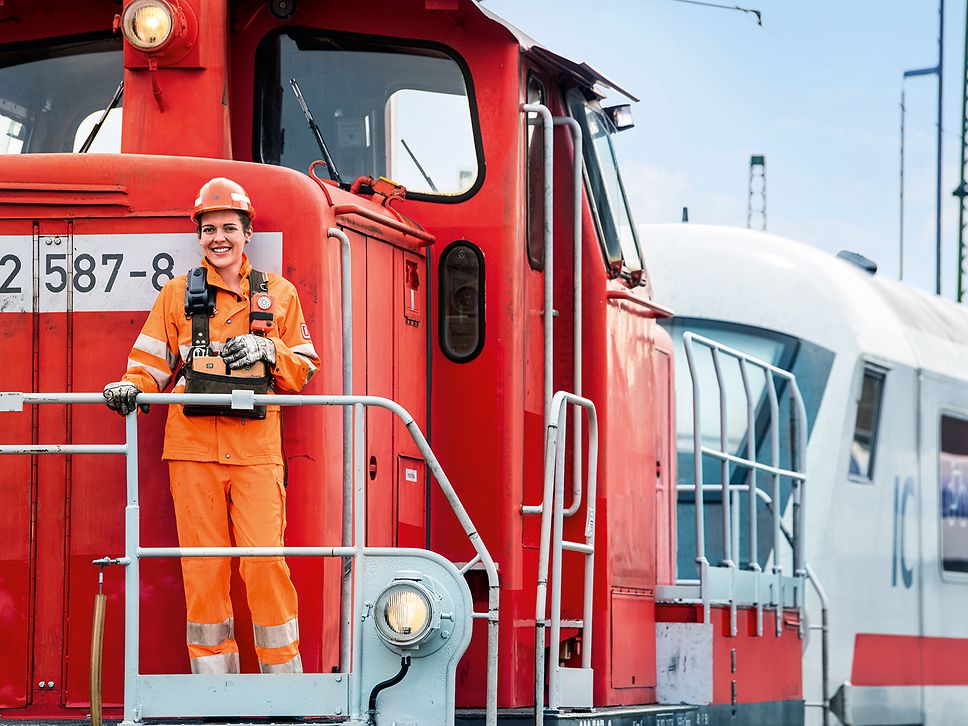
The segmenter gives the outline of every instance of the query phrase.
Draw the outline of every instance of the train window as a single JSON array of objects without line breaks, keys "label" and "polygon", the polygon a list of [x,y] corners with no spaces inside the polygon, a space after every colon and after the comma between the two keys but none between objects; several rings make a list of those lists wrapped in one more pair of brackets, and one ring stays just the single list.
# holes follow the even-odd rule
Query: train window
[{"label": "train window", "polygon": [[939,481],[941,559],[944,572],[968,573],[968,421],[945,415],[941,419],[940,474]]},{"label": "train window", "polygon": [[877,433],[880,416],[881,402],[886,373],[883,369],[868,365],[864,370],[860,394],[858,401],[854,433],[850,451],[849,472],[850,478],[863,481],[872,481],[876,451]]},{"label": "train window", "polygon": [[254,159],[303,171],[323,155],[296,97],[291,81],[295,80],[337,169],[345,183],[362,176],[386,176],[407,187],[409,197],[434,201],[458,201],[471,195],[482,183],[483,163],[471,83],[462,61],[443,49],[421,47],[339,34],[324,34],[307,30],[286,29],[264,39],[256,54],[256,121],[254,127]]},{"label": "train window", "polygon": [[484,256],[477,246],[465,240],[459,240],[450,244],[442,253],[439,265],[439,338],[443,353],[453,362],[466,363],[477,357],[484,345],[485,306],[484,285]]},{"label": "train window", "polygon": [[576,89],[567,95],[571,114],[582,126],[586,183],[590,192],[589,196],[600,237],[604,245],[607,262],[612,273],[617,273],[623,269],[637,280],[642,276],[644,269],[636,230],[633,222],[610,135],[613,130],[611,123],[596,103],[588,102]]},{"label": "train window", "polygon": [[[81,145],[75,141],[81,135],[81,144],[94,123],[88,117],[97,118],[109,104],[123,76],[122,43],[120,37],[66,42],[58,46],[28,46],[0,49],[0,154],[73,152]],[[100,151],[120,152],[120,125],[106,124],[99,133],[96,142]]]},{"label": "train window", "polygon": [[[91,153],[119,153],[122,129],[122,109],[114,108],[108,112],[104,122],[94,138],[88,150]],[[76,132],[72,148],[73,152],[78,152],[86,141],[89,135],[103,115],[103,110],[98,110],[91,114],[80,123]]]},{"label": "train window", "polygon": [[[544,162],[544,149],[542,129],[540,125],[528,122],[526,130],[526,165],[527,209],[527,254],[530,267],[534,270],[544,270]],[[545,85],[535,76],[529,73],[527,87],[527,103],[546,104]]]}]

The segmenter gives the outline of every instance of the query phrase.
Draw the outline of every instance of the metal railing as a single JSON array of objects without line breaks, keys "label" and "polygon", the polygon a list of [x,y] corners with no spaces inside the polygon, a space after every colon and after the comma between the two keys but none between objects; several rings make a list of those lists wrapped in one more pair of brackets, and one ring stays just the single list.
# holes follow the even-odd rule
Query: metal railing
[{"label": "metal railing", "polygon": [[[207,703],[210,698],[204,676],[139,674],[140,601],[139,594],[139,561],[143,558],[176,557],[297,556],[346,557],[353,558],[353,620],[358,626],[363,616],[362,588],[365,557],[402,552],[393,548],[365,547],[365,496],[364,409],[369,406],[383,408],[401,419],[459,521],[487,574],[489,591],[487,613],[473,613],[473,617],[488,620],[486,725],[496,726],[499,589],[495,564],[437,459],[412,416],[395,401],[374,396],[255,395],[250,391],[235,391],[231,394],[139,394],[137,404],[174,404],[229,405],[237,409],[250,409],[255,405],[305,406],[309,405],[353,407],[354,542],[352,546],[324,547],[182,547],[148,548],[140,546],[138,466],[138,425],[136,412],[126,416],[124,444],[76,444],[0,445],[0,454],[113,454],[126,456],[125,554],[118,561],[125,566],[125,625],[124,722],[139,723],[143,718],[208,714],[185,712],[187,702]],[[239,716],[315,714],[325,704],[330,704],[330,715],[343,715],[343,707],[351,720],[362,720],[367,710],[362,688],[362,627],[352,627],[352,666],[348,673],[291,674],[284,678],[264,678],[248,674],[219,677],[224,689],[240,700],[240,708],[257,709]],[[101,393],[26,393],[0,392],[0,412],[22,411],[24,405],[63,404],[105,404]],[[181,697],[172,702],[170,689],[177,684]],[[444,559],[430,552],[414,551],[436,561]]]},{"label": "metal railing", "polygon": [[[703,609],[704,622],[708,622],[711,601],[728,602],[730,609],[730,634],[737,635],[737,602],[756,606],[756,635],[763,634],[763,605],[774,607],[776,636],[782,633],[782,614],[784,607],[803,608],[803,584],[806,578],[802,545],[807,433],[806,411],[794,374],[752,356],[691,332],[685,332],[683,340],[692,385],[694,473],[694,484],[680,485],[676,490],[694,493],[696,558],[699,581],[678,580],[676,586],[660,588],[659,596],[665,599],[688,599],[697,586]],[[728,396],[723,371],[723,357],[734,359],[738,363],[746,404],[745,456],[730,452],[728,444]],[[702,390],[695,349],[698,345],[710,352],[718,392],[719,408],[719,447],[704,445],[701,412]],[[712,490],[721,492],[721,509],[723,560],[719,565],[711,565],[706,555],[704,494]],[[766,494],[757,483],[757,474],[767,475],[770,483],[767,500],[771,502],[772,525],[770,529],[772,560],[771,573],[764,573],[758,561],[758,501]],[[789,470],[780,466],[780,422],[777,380],[784,380],[789,392],[795,433],[793,465]],[[769,464],[757,460],[757,406],[760,398],[754,398],[749,369],[762,371],[768,408]],[[794,517],[793,535],[790,540],[793,563],[791,577],[785,577],[779,551],[782,538],[781,503],[781,478],[791,482]],[[746,571],[739,569],[740,553],[739,521],[740,495],[745,492],[748,517],[748,562]],[[709,457],[719,462],[721,483],[714,485],[703,484],[703,457]],[[748,484],[730,484],[730,466],[748,471]]]},{"label": "metal railing", "polygon": [[[552,399],[550,420],[546,428],[543,498],[540,506],[522,506],[522,514],[541,514],[541,524],[535,617],[535,725],[543,724],[545,696],[544,692],[546,627],[550,624],[548,684],[548,710],[556,711],[562,706],[560,679],[564,671],[572,677],[571,684],[588,695],[583,705],[591,706],[592,613],[594,588],[595,514],[597,479],[598,435],[596,408],[589,399],[559,390]],[[563,539],[563,519],[581,508],[582,494],[579,482],[573,482],[574,491],[572,503],[567,511],[564,507],[564,479],[567,438],[567,404],[584,410],[588,419],[587,497],[583,543]],[[585,556],[582,619],[566,623],[582,631],[582,662],[580,672],[560,667],[561,596],[562,584],[562,551],[578,552]],[[547,597],[549,557],[552,569],[550,622],[547,616]],[[576,450],[581,448],[581,429],[575,435]]]}]

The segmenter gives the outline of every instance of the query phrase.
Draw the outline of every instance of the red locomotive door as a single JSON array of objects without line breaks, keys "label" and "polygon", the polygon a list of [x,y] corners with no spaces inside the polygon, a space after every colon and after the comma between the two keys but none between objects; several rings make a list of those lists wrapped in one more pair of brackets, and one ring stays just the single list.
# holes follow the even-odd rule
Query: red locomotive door
[{"label": "red locomotive door", "polygon": [[[373,238],[366,238],[366,257],[365,366],[366,394],[390,398],[402,405],[425,432],[427,399],[426,328],[424,305],[426,294],[426,263],[424,257],[392,246]],[[403,424],[394,414],[382,409],[369,408],[367,412],[367,543],[371,546],[425,546],[426,465]]]},{"label": "red locomotive door", "polygon": [[[32,528],[33,585],[31,642],[32,656],[30,683],[32,694],[30,704],[54,707],[62,703],[64,683],[66,576],[65,539],[69,527],[67,513],[70,494],[69,469],[71,457],[56,455],[37,456],[33,467]],[[33,300],[39,327],[33,340],[35,390],[45,392],[69,391],[70,370],[73,364],[71,340],[73,329],[72,309],[73,297],[68,273],[73,256],[74,223],[59,220],[44,220],[34,226],[33,251],[36,264],[33,269]],[[41,405],[30,412],[35,428],[35,440],[39,443],[69,443],[72,435],[71,408],[59,405]]]},{"label": "red locomotive door", "polygon": [[[0,456],[0,499],[4,506],[3,524],[0,531],[0,612],[0,708],[20,708],[26,706],[30,697],[30,625],[32,618],[33,535],[35,523],[33,507],[37,491],[37,472],[32,467],[40,457],[18,456]],[[20,222],[0,225],[0,350],[5,354],[4,390],[36,391],[36,341],[40,334],[39,320],[34,311],[32,269],[33,250],[36,246],[36,230],[32,231],[31,222]],[[38,411],[26,409],[24,413],[0,414],[0,443],[26,444],[36,440],[32,435]]]}]

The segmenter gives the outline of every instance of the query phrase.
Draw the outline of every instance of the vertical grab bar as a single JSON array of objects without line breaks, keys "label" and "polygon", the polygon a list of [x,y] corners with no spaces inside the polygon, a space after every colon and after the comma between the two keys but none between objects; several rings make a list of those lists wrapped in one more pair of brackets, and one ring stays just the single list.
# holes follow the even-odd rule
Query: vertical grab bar
[{"label": "vertical grab bar", "polygon": [[[583,323],[582,316],[583,293],[582,284],[582,198],[583,172],[583,145],[581,127],[575,119],[567,117],[553,117],[554,124],[567,126],[571,130],[573,142],[573,358],[573,372],[572,393],[582,397],[582,327]],[[575,406],[573,410],[573,434],[576,445],[573,449],[573,496],[571,504],[564,510],[564,516],[570,517],[576,514],[581,505],[582,493],[582,416],[580,407]]]},{"label": "vertical grab bar", "polygon": [[553,234],[553,118],[549,109],[544,104],[524,104],[521,108],[526,114],[535,113],[540,116],[543,129],[544,177],[543,203],[544,207],[543,224],[544,262],[544,318],[544,424],[547,429],[550,421],[550,411],[553,387],[553,261],[554,257]]},{"label": "vertical grab bar", "polygon": [[[582,340],[583,321],[582,310],[583,299],[582,276],[582,228],[583,140],[580,124],[572,117],[551,117],[552,126],[567,126],[572,133],[573,145],[573,368],[572,393],[581,397],[583,376],[582,357],[583,353]],[[573,412],[573,430],[578,444],[573,451],[573,490],[572,503],[563,511],[566,517],[574,516],[580,507],[583,494],[582,487],[581,412],[577,406]],[[545,414],[544,426],[548,427],[553,386],[551,363],[553,356],[553,332],[546,316],[545,323],[545,387],[544,392]],[[545,260],[544,276],[545,296],[545,310],[553,309],[553,301],[550,296],[553,291],[553,226],[546,226],[544,230]],[[545,143],[549,142],[547,120],[538,108],[546,108],[540,104],[524,104],[521,109],[526,113],[541,113],[545,134]],[[546,185],[544,201],[545,219],[549,219],[553,209],[553,184]],[[550,180],[553,173],[553,159],[545,145],[545,178]],[[541,505],[522,507],[522,514],[541,514]]]},{"label": "vertical grab bar", "polygon": [[[749,559],[748,568],[751,572],[760,573],[762,569],[758,561],[758,527],[757,516],[758,470],[754,467],[749,467],[748,472]],[[739,358],[740,370],[747,408],[747,459],[752,462],[756,461],[755,405],[750,384],[747,358]],[[754,579],[754,597],[756,604],[756,635],[761,636],[763,632],[763,610],[759,592],[760,580],[758,574]]]},{"label": "vertical grab bar", "polygon": [[127,563],[125,570],[125,636],[124,643],[125,657],[124,680],[124,721],[129,723],[141,720],[140,709],[135,707],[140,703],[138,676],[140,672],[139,657],[140,615],[140,564],[137,552],[140,545],[140,520],[138,484],[138,445],[137,408],[125,417],[126,490],[125,525],[125,556]]},{"label": "vertical grab bar", "polygon": [[708,577],[709,564],[705,554],[704,529],[704,507],[701,432],[701,410],[698,372],[695,365],[692,337],[687,334],[682,337],[692,383],[693,415],[694,473],[694,489],[696,541],[696,562],[700,583],[700,592],[703,608],[703,622],[708,624],[710,617],[710,599]]},{"label": "vertical grab bar", "polygon": [[[343,395],[352,396],[352,368],[353,364],[352,345],[352,279],[351,248],[348,236],[339,228],[328,228],[327,238],[335,238],[340,241],[342,336],[342,373]],[[347,405],[342,408],[343,420],[343,498],[341,543],[344,547],[352,545],[353,533],[353,444],[353,413]],[[352,592],[350,586],[351,558],[343,558],[341,564],[340,595],[340,672],[346,672],[350,669]]]},{"label": "vertical grab bar", "polygon": [[[722,531],[724,558],[721,566],[734,567],[731,509],[731,496],[729,477],[729,461],[723,458],[720,462],[720,472],[722,495]],[[728,414],[726,390],[724,384],[719,353],[718,349],[713,348],[711,352],[712,360],[716,376],[719,395],[720,431],[720,445],[722,450],[726,451],[727,443]]]},{"label": "vertical grab bar", "polygon": [[[560,390],[552,400],[552,417],[546,430],[546,439],[543,499],[540,509],[542,514],[535,612],[535,725],[542,726],[544,717],[545,635],[549,558],[553,561],[549,651],[548,696],[549,708],[556,709],[560,703],[557,668],[559,658],[561,578],[561,558],[564,549],[581,552],[585,558],[582,629],[583,641],[582,668],[591,668],[593,591],[594,581],[595,502],[597,486],[597,463],[598,441],[597,417],[593,403],[589,400]],[[588,478],[586,503],[585,543],[563,542],[564,494],[564,476],[563,453],[567,424],[567,406],[568,402],[588,410],[589,432]]]},{"label": "vertical grab bar", "polygon": [[772,537],[773,553],[773,572],[775,576],[775,633],[778,638],[782,636],[782,626],[783,596],[782,579],[783,568],[779,557],[780,535],[780,478],[777,472],[779,465],[779,410],[774,378],[771,370],[764,371],[770,411],[771,440],[770,444],[771,454],[771,494],[774,504],[772,511],[773,533]]},{"label": "vertical grab bar", "polygon": [[360,721],[365,710],[362,683],[362,627],[358,626],[362,622],[363,606],[363,577],[366,522],[366,495],[364,465],[364,405],[356,402],[353,406],[354,442],[353,471],[354,475],[353,520],[353,544],[356,550],[353,565],[353,620],[356,627],[352,627],[352,667],[350,671],[350,703],[351,717]]}]

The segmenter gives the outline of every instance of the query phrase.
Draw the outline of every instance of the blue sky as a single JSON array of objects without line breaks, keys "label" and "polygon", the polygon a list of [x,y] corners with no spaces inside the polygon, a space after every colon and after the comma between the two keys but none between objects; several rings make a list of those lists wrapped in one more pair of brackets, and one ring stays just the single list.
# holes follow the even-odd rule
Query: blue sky
[{"label": "blue sky", "polygon": [[[767,161],[767,230],[834,252],[848,248],[876,260],[883,275],[898,276],[900,97],[903,71],[937,64],[938,5],[935,0],[892,2],[868,0],[756,0],[729,2],[762,11],[763,27],[748,14],[664,0],[600,0],[595,4],[573,0],[486,0],[485,5],[558,53],[592,65],[643,100],[633,106],[637,127],[617,135],[616,145],[637,223],[679,221],[686,205],[692,222],[746,226],[749,155],[764,154]],[[904,281],[931,292],[935,284],[935,162],[936,76],[907,79],[904,251]],[[950,194],[960,180],[962,85],[966,5],[948,0],[945,10],[945,59],[942,242],[942,292],[953,299],[957,269],[958,201]]]}]

